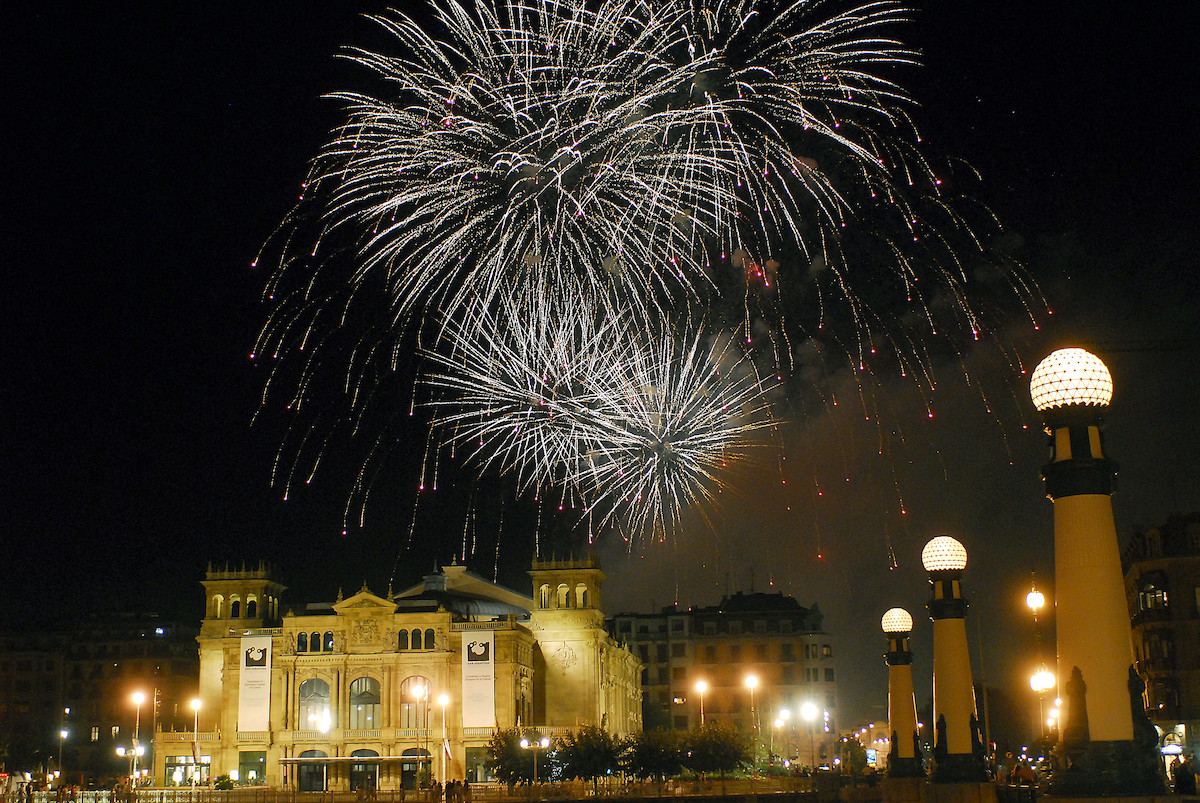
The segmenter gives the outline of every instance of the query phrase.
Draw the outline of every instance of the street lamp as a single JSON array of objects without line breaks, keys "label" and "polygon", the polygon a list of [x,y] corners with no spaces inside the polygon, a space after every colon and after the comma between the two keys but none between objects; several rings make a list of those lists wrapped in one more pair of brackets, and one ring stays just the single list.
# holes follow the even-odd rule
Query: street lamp
[{"label": "street lamp", "polygon": [[[428,753],[428,729],[429,707],[429,688],[422,684],[418,684],[413,687],[412,692],[414,699],[419,703],[423,701],[424,705],[423,745],[424,756],[419,757],[419,760],[426,760],[429,758]],[[426,771],[431,773],[431,766],[428,766]]]},{"label": "street lamp", "polygon": [[531,742],[528,738],[522,738],[519,743],[522,748],[532,750],[534,759],[533,768],[533,784],[537,786],[537,769],[538,751],[546,749],[550,743],[550,739],[543,736],[540,740]]},{"label": "street lamp", "polygon": [[134,743],[135,749],[132,761],[132,775],[137,776],[138,769],[137,758],[144,753],[140,744],[140,708],[145,699],[145,695],[139,691],[132,694],[132,700],[135,705],[135,724]]},{"label": "street lamp", "polygon": [[[1039,721],[1044,722],[1045,718],[1044,709],[1045,693],[1056,686],[1056,679],[1054,673],[1050,672],[1044,664],[1040,664],[1038,670],[1030,677],[1030,687],[1038,695],[1039,703]],[[1043,724],[1041,736],[1046,737],[1046,728]]]},{"label": "street lamp", "polygon": [[117,755],[128,759],[130,763],[130,771],[129,775],[131,782],[136,786],[137,769],[136,771],[138,757],[144,754],[144,746],[135,743],[132,747],[128,748],[121,746],[116,749]]},{"label": "street lamp", "polygon": [[441,707],[442,729],[442,766],[441,777],[444,783],[447,776],[446,769],[446,762],[448,750],[448,746],[446,726],[446,707],[450,700],[449,696],[444,693],[438,696],[438,701]]},{"label": "street lamp", "polygon": [[757,714],[755,706],[755,690],[758,684],[758,678],[754,675],[748,675],[745,679],[745,684],[748,688],[750,693],[750,707],[752,738],[752,778],[756,770],[757,764],[758,729]]},{"label": "street lamp", "polygon": [[190,705],[193,710],[194,714],[193,745],[193,786],[196,786],[198,782],[199,768],[198,734],[198,714],[201,707],[201,699],[195,698],[190,701]]},{"label": "street lamp", "polygon": [[801,705],[800,716],[809,724],[810,738],[810,765],[815,773],[817,765],[815,749],[815,722],[819,712],[817,707],[812,701],[807,701]]},{"label": "street lamp", "polygon": [[704,695],[707,690],[708,686],[704,680],[696,681],[695,688],[699,695],[699,706],[700,726],[703,727],[704,723]]}]

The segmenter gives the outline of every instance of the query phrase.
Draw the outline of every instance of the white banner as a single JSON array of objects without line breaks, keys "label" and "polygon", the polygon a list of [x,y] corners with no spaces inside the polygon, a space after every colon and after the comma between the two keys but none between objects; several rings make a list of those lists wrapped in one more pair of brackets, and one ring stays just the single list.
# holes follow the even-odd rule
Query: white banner
[{"label": "white banner", "polygon": [[238,731],[265,731],[270,729],[270,698],[271,652],[272,637],[268,636],[250,636],[241,638],[238,722]]},{"label": "white banner", "polygon": [[463,727],[495,727],[495,671],[494,656],[495,640],[493,631],[466,631],[462,633],[463,645],[462,679]]}]

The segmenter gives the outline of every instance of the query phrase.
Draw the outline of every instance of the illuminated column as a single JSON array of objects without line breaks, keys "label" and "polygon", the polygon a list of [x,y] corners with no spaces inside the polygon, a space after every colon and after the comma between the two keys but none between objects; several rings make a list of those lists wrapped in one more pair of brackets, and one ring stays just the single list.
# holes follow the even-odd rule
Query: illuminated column
[{"label": "illuminated column", "polygon": [[1111,399],[1113,387],[1109,371],[1100,359],[1081,348],[1058,349],[1036,366],[1029,387],[1035,407],[1042,414],[1051,449],[1051,459],[1041,471],[1054,512],[1055,590],[1059,693],[1063,702],[1060,718],[1060,765],[1072,764],[1072,772],[1059,771],[1051,778],[1052,788],[1069,793],[1096,791],[1151,795],[1165,790],[1160,764],[1146,757],[1157,741],[1145,715],[1133,716],[1134,707],[1140,711],[1142,703],[1132,665],[1131,632],[1111,500],[1117,465],[1105,456],[1101,418]]},{"label": "illuminated column", "polygon": [[936,782],[979,782],[988,780],[983,748],[979,735],[964,616],[968,605],[961,594],[961,577],[967,563],[967,553],[962,544],[950,536],[937,536],[927,543],[922,552],[922,563],[929,576],[933,594],[928,606],[934,629],[934,667],[933,692],[935,739],[934,751],[935,765],[932,779]]},{"label": "illuminated column", "polygon": [[888,637],[888,650],[884,657],[888,668],[888,705],[889,731],[891,748],[888,760],[887,773],[889,777],[917,777],[925,774],[918,746],[918,736],[914,689],[911,670],[912,654],[909,648],[909,639],[913,625],[912,616],[903,608],[892,608],[885,613],[882,619],[882,629]]}]

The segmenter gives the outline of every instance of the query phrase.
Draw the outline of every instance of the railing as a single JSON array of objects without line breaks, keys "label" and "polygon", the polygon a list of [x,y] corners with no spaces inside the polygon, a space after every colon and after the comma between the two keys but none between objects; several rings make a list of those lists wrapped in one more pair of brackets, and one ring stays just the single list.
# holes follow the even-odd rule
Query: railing
[{"label": "railing", "polygon": [[377,729],[373,730],[355,729],[357,730],[346,730],[344,734],[344,739],[355,739],[359,740],[368,739],[381,739],[381,731]]},{"label": "railing", "polygon": [[493,631],[515,629],[515,622],[505,619],[505,620],[482,622],[469,622],[451,623],[451,632],[470,631]]},{"label": "railing", "polygon": [[251,742],[268,741],[270,738],[270,731],[237,731],[237,741],[242,742]]},{"label": "railing", "polygon": [[162,744],[169,743],[191,743],[195,741],[202,742],[210,742],[219,741],[219,734],[216,732],[201,732],[194,734],[191,732],[166,732],[160,731],[155,734],[155,741]]}]

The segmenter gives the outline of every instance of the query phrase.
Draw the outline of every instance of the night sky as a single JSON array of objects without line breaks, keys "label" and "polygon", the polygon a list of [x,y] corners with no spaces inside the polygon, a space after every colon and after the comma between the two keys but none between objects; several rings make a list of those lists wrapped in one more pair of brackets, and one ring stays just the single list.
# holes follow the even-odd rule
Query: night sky
[{"label": "night sky", "polygon": [[[422,497],[419,524],[410,536],[420,430],[404,440],[360,527],[342,528],[349,461],[285,503],[268,482],[283,422],[270,416],[251,426],[264,377],[248,356],[267,309],[259,298],[266,276],[250,267],[257,251],[292,205],[308,162],[340,117],[323,93],[360,84],[361,73],[333,57],[342,44],[375,42],[374,28],[360,16],[382,3],[253,3],[62,5],[6,2],[2,22],[6,71],[3,324],[6,344],[0,628],[17,629],[117,603],[198,619],[205,563],[266,560],[278,566],[296,601],[331,599],[338,589],[402,587],[464,550],[473,569],[525,591],[534,538],[559,557],[587,548],[552,521],[535,528],[528,510],[462,478]],[[1009,333],[1030,368],[1054,347],[1084,345],[1106,360],[1117,386],[1107,428],[1110,454],[1122,464],[1115,507],[1119,534],[1162,523],[1169,514],[1200,509],[1200,315],[1197,114],[1192,95],[1194,33],[1163,6],[1111,15],[1028,2],[925,3],[906,38],[925,52],[926,67],[906,81],[918,101],[917,124],[939,152],[964,158],[985,176],[977,193],[996,213],[1055,314],[1036,332],[1015,322]],[[1032,570],[1052,593],[1051,510],[1037,474],[1047,452],[1022,378],[980,348],[942,366],[933,420],[908,384],[885,385],[889,426],[903,432],[905,448],[878,455],[873,430],[851,412],[813,414],[788,427],[789,475],[803,480],[784,489],[769,470],[745,477],[725,493],[714,531],[696,524],[674,544],[634,545],[600,537],[609,613],[667,605],[712,605],[729,589],[781,591],[820,605],[840,647],[845,722],[883,716],[886,697],[879,615],[895,604],[914,612],[919,702],[929,694],[930,637],[919,551],[932,535],[951,533],[967,546],[972,649],[982,641],[987,679],[1028,709],[1033,636],[1023,603]]]}]

